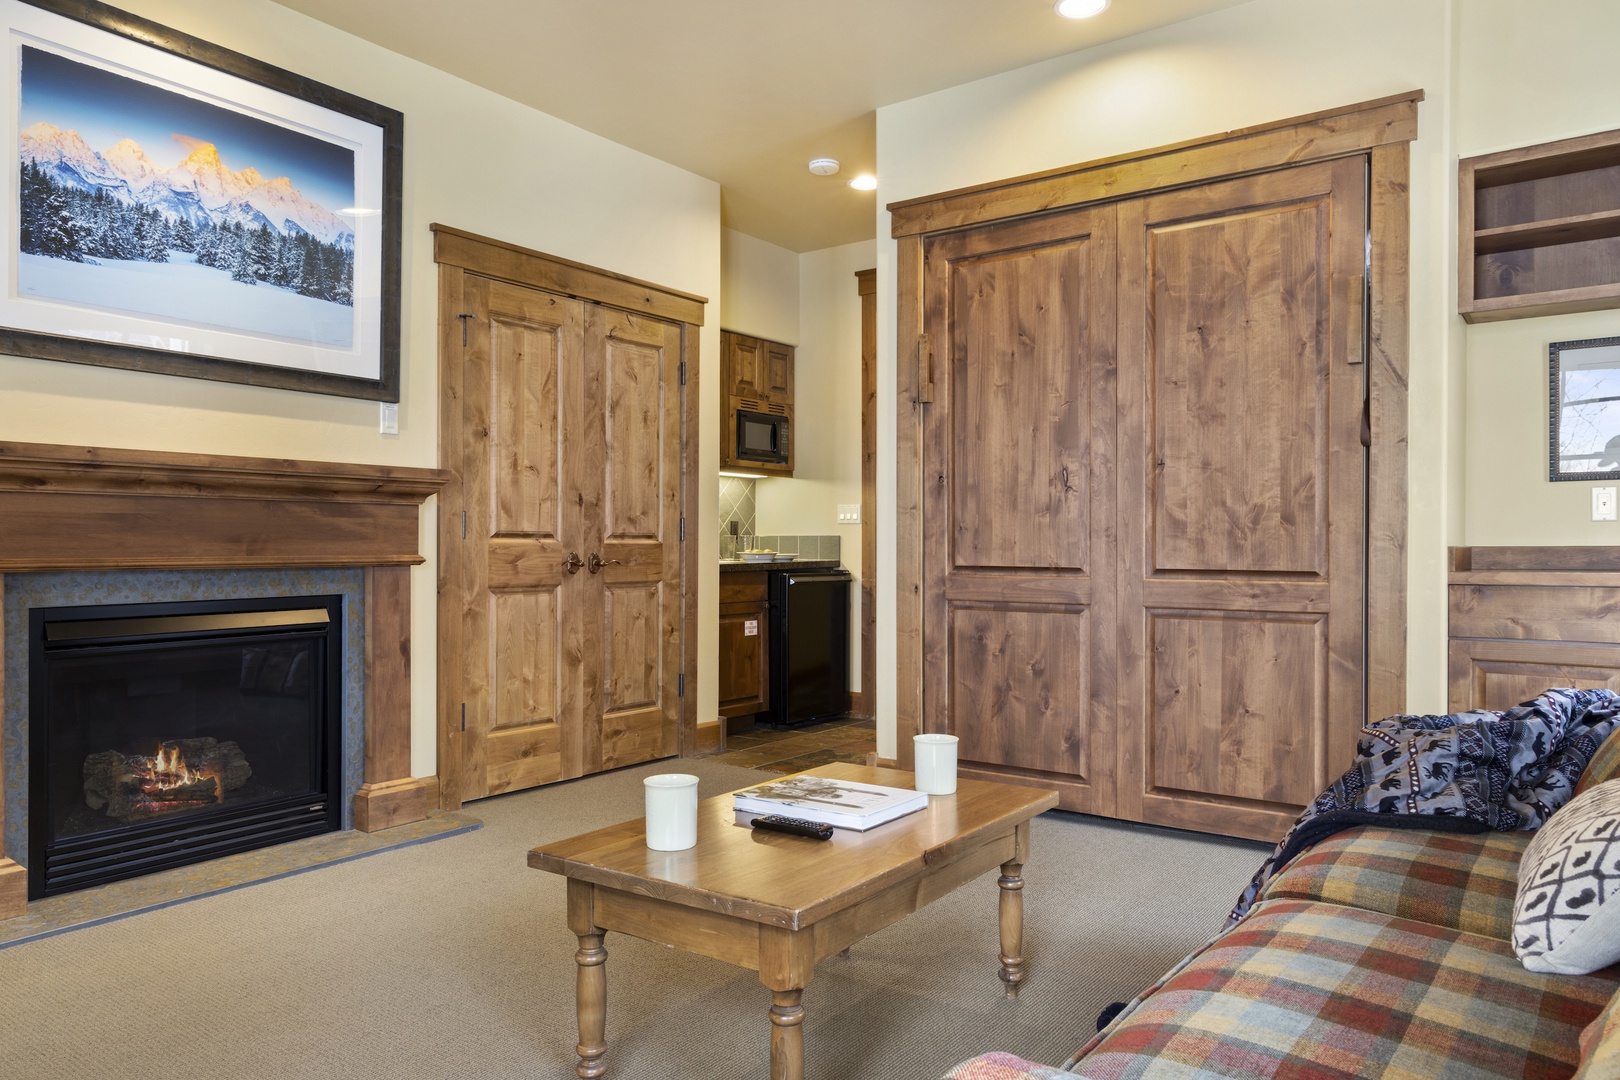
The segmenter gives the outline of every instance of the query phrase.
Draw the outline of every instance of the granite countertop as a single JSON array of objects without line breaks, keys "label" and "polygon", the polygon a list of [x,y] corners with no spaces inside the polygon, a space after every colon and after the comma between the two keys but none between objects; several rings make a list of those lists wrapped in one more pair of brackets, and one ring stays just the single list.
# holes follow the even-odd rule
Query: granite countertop
[{"label": "granite countertop", "polygon": [[720,572],[761,571],[798,569],[834,569],[842,567],[839,559],[796,559],[790,562],[780,562],[760,563],[721,559],[719,563]]}]

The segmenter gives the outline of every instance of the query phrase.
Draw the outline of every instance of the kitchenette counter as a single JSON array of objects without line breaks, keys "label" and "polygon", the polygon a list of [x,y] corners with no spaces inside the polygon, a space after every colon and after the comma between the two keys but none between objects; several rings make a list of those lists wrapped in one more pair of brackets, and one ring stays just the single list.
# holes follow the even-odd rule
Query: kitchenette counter
[{"label": "kitchenette counter", "polygon": [[837,559],[796,559],[791,561],[753,562],[720,559],[719,568],[722,573],[745,571],[766,571],[796,569],[836,569],[841,567],[841,561]]}]

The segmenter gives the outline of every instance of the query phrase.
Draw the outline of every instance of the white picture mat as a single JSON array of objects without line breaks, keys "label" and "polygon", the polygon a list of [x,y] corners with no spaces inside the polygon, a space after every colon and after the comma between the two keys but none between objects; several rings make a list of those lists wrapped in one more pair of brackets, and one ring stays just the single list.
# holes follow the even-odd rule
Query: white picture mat
[{"label": "white picture mat", "polygon": [[[0,0],[5,26],[4,48],[0,50],[0,85],[11,149],[4,213],[0,233],[5,258],[0,261],[0,325],[43,334],[246,362],[298,371],[316,372],[374,380],[381,378],[383,135],[382,128],[119,36],[12,0]],[[18,258],[21,49],[24,44],[44,49],[317,138],[348,147],[355,153],[356,207],[379,211],[354,218],[354,345],[346,349],[300,344],[273,337],[160,320],[18,295]]]}]

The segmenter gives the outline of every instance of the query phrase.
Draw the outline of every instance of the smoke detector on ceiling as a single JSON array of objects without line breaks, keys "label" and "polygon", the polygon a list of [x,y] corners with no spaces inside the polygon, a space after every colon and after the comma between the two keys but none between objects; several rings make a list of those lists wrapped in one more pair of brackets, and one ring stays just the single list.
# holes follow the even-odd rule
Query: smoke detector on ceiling
[{"label": "smoke detector on ceiling", "polygon": [[833,175],[839,171],[840,164],[836,159],[828,158],[818,158],[810,161],[808,167],[813,174],[820,176]]}]

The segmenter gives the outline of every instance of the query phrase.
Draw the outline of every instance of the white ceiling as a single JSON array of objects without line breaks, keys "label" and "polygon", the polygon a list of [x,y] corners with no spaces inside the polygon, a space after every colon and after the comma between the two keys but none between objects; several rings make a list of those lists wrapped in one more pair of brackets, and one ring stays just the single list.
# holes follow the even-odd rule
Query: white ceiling
[{"label": "white ceiling", "polygon": [[[1051,0],[518,0],[279,0],[287,7],[720,183],[724,225],[797,252],[873,238],[877,193],[856,193],[845,182],[875,165],[876,108],[1238,4],[1246,0],[1119,0],[1095,19],[1072,21],[1055,16]],[[837,176],[816,177],[806,163],[821,155],[844,163]]]}]

